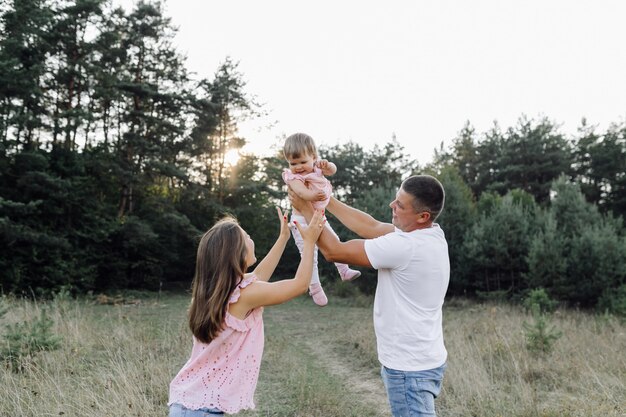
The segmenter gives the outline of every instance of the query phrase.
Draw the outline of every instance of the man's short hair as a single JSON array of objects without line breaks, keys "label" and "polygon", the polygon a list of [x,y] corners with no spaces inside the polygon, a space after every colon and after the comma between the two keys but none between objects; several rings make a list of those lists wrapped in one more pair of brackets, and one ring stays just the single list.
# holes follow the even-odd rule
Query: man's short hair
[{"label": "man's short hair", "polygon": [[441,183],[435,177],[428,175],[414,175],[403,181],[401,188],[406,192],[413,196],[414,200],[413,204],[416,211],[426,211],[430,213],[433,221],[436,219],[443,209],[445,200],[445,192]]}]

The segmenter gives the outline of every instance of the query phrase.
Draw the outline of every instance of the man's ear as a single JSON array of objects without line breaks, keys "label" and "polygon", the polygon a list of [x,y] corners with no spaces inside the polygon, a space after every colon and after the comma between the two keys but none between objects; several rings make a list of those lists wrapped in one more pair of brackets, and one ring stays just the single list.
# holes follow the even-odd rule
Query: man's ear
[{"label": "man's ear", "polygon": [[431,219],[431,213],[424,211],[425,212],[418,213],[417,221],[419,224],[423,224],[428,223]]}]

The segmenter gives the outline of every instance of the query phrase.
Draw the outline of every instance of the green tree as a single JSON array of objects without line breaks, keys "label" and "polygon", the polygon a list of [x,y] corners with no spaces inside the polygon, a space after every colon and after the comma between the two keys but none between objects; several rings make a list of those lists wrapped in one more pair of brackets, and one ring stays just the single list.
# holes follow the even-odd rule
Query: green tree
[{"label": "green tree", "polygon": [[[46,81],[47,99],[53,109],[50,116],[52,120],[52,143],[56,145],[62,134],[63,146],[67,149],[76,149],[79,130],[83,125],[89,126],[92,119],[89,110],[91,89],[89,73],[90,60],[93,55],[94,44],[87,34],[96,30],[96,24],[103,18],[103,8],[104,0],[77,0],[65,1],[59,0],[55,6],[55,16],[53,25],[47,35],[47,40],[51,49],[51,55],[48,59],[47,65],[52,75],[48,77]],[[82,140],[89,132],[84,132]]]},{"label": "green tree", "polygon": [[511,294],[525,289],[526,284],[523,278],[528,269],[527,259],[531,238],[536,232],[538,228],[535,219],[536,207],[528,207],[515,201],[513,195],[509,194],[490,206],[490,211],[486,213],[479,213],[479,218],[467,232],[462,246],[464,279],[468,282],[470,290],[483,292],[498,291],[506,292]]},{"label": "green tree", "polygon": [[616,289],[623,283],[626,275],[626,255],[622,221],[599,213],[596,206],[585,201],[578,185],[569,181],[564,176],[553,182],[553,196],[545,224],[533,240],[528,258],[529,266],[528,280],[531,286],[543,286],[554,296],[562,300],[579,305],[594,306],[606,290],[611,288]]},{"label": "green tree", "polygon": [[558,297],[583,306],[595,306],[605,291],[610,288],[615,290],[626,281],[626,246],[624,238],[619,236],[613,222],[604,220],[601,224],[593,226],[589,225],[584,228],[581,234],[574,236],[571,240],[566,273],[555,283],[554,292]]},{"label": "green tree", "polygon": [[462,294],[468,287],[468,274],[464,272],[465,268],[462,249],[466,234],[478,219],[476,207],[471,190],[463,180],[460,174],[455,166],[447,166],[437,173],[433,173],[442,183],[446,195],[444,209],[437,220],[445,234],[448,244],[451,268],[450,294]]},{"label": "green tree", "polygon": [[[122,128],[121,117],[124,112],[124,92],[118,87],[125,72],[125,65],[127,61],[126,39],[127,25],[127,17],[124,9],[118,8],[111,10],[106,10],[93,42],[93,52],[89,62],[89,76],[91,80],[90,103],[89,112],[94,121],[93,132],[102,132],[98,140],[94,140],[93,146],[99,144],[108,150],[111,144],[118,143],[122,135]],[[87,131],[85,141],[86,148],[92,145]]]},{"label": "green tree", "polygon": [[573,236],[580,235],[587,225],[599,224],[601,216],[596,206],[586,202],[579,185],[568,180],[565,176],[562,176],[552,183],[552,192],[553,196],[550,206],[550,211],[556,222],[559,231],[565,238],[572,238]]},{"label": "green tree", "polygon": [[561,175],[569,173],[573,160],[570,143],[557,130],[555,125],[546,118],[541,119],[537,123],[522,116],[515,128],[509,128],[502,143],[502,152],[498,159],[498,168],[495,180],[488,188],[503,194],[515,188],[523,190],[534,196],[536,201],[541,204],[547,203],[549,199],[549,192],[552,181]]},{"label": "green tree", "polygon": [[365,182],[369,181],[365,176],[363,169],[363,162],[366,157],[366,151],[362,146],[354,142],[346,142],[348,143],[331,146],[320,146],[318,150],[321,157],[333,162],[337,165],[338,169],[336,174],[332,178],[332,182],[335,194],[348,204],[352,204],[359,195],[368,188]]},{"label": "green tree", "polygon": [[435,154],[432,162],[425,168],[431,172],[439,172],[450,166],[455,167],[463,181],[467,184],[475,195],[479,195],[482,190],[479,190],[478,182],[481,174],[480,169],[481,164],[478,139],[475,130],[471,125],[468,120],[453,140],[449,150],[444,149],[443,141],[439,149],[435,149]]},{"label": "green tree", "polygon": [[577,143],[576,162],[576,172],[582,190],[588,201],[596,203],[603,212],[612,211],[614,214],[624,216],[626,211],[626,123],[612,125],[604,135],[596,135],[593,127],[587,127],[584,120],[583,125],[579,130],[582,134]]},{"label": "green tree", "polygon": [[567,246],[568,240],[557,227],[557,222],[552,212],[548,212],[544,214],[545,220],[543,227],[531,240],[528,256],[528,272],[525,277],[529,287],[534,288],[546,288],[551,292],[555,283],[562,279],[567,271]]},{"label": "green tree", "polygon": [[403,146],[399,144],[394,135],[391,140],[381,147],[375,145],[372,150],[366,153],[364,161],[362,163],[364,178],[361,190],[369,189],[374,186],[380,186],[388,183],[393,184],[398,188],[404,178],[411,174],[419,171],[419,167],[416,161],[410,159]]},{"label": "green tree", "polygon": [[321,156],[335,163],[338,167],[338,171],[332,178],[333,186],[337,193],[346,203],[350,204],[359,199],[363,193],[376,187],[386,187],[392,184],[397,189],[404,178],[418,170],[417,162],[410,159],[405,150],[394,137],[391,141],[382,146],[375,145],[370,151],[364,149],[358,144],[353,142],[329,147],[321,147],[320,152]]},{"label": "green tree", "polygon": [[219,202],[223,203],[227,190],[229,179],[228,167],[225,158],[228,151],[241,149],[245,145],[246,141],[238,135],[238,124],[246,118],[258,114],[260,107],[244,90],[246,84],[242,75],[238,70],[238,63],[228,58],[219,67],[212,82],[203,81],[199,84],[213,111],[209,123],[214,123],[212,128],[203,142],[206,183],[209,188],[216,196]]},{"label": "green tree", "polygon": [[498,124],[494,122],[493,127],[483,135],[477,146],[478,150],[477,166],[476,171],[477,175],[475,181],[470,185],[476,197],[479,198],[483,192],[499,188],[503,188],[500,184],[500,173],[501,169],[500,160],[503,151],[505,139]]},{"label": "green tree", "polygon": [[[70,194],[73,189],[71,180],[61,178],[50,171],[50,164],[46,155],[41,152],[23,152],[18,154],[11,160],[6,173],[13,181],[5,183],[11,190],[3,189],[0,201],[0,218],[2,226],[3,255],[0,259],[0,266],[3,271],[2,286],[9,291],[28,289],[45,292],[65,284],[88,278],[88,272],[80,268],[78,254],[71,251],[71,227],[68,223],[69,217],[64,215],[72,206]],[[75,215],[80,218],[80,212],[76,211]]]},{"label": "green tree", "polygon": [[50,2],[45,0],[13,0],[8,7],[0,9],[0,142],[2,146],[1,152],[11,149],[21,149],[32,150],[37,148],[39,139],[38,131],[44,126],[47,111],[44,101],[44,77],[47,70],[46,57],[50,50],[45,36],[52,24],[53,14]]},{"label": "green tree", "polygon": [[[390,181],[386,181],[360,193],[354,201],[354,207],[367,213],[379,221],[391,223],[391,211],[389,204],[394,200],[399,185]],[[365,268],[362,272],[362,276],[355,282],[363,292],[371,294],[375,291],[377,280],[377,271]],[[336,221],[332,223],[334,229],[342,240],[352,239],[357,237]]]}]

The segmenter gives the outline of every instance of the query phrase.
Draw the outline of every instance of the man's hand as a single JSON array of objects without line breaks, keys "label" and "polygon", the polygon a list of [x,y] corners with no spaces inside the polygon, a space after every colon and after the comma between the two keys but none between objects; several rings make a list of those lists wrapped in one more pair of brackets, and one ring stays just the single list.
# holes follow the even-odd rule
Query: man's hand
[{"label": "man's hand", "polygon": [[315,197],[313,201],[324,201],[327,197],[326,193],[325,192],[320,190],[315,193]]},{"label": "man's hand", "polygon": [[311,207],[310,203],[298,196],[296,192],[294,192],[289,186],[288,190],[288,194],[289,200],[293,208],[301,213],[309,207]]}]

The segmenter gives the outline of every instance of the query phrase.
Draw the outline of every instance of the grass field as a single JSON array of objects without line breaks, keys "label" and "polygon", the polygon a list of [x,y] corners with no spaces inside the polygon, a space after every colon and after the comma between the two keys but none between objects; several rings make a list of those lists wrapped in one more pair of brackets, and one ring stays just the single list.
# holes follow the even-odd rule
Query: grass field
[{"label": "grass field", "polygon": [[[60,349],[23,358],[18,372],[5,365],[0,371],[0,416],[165,416],[169,382],[188,357],[192,341],[185,320],[188,295],[171,295],[164,296],[143,296],[139,302],[127,299],[116,305],[97,304],[93,301],[64,299],[44,304],[12,299],[4,300],[9,310],[2,320],[4,325],[37,317],[40,309],[45,308],[54,320],[54,332],[63,338]],[[538,358],[525,349],[523,322],[532,318],[517,307],[495,304],[480,304],[462,300],[451,300],[445,305],[444,326],[449,362],[442,393],[437,403],[439,416],[626,416],[626,326],[615,318],[572,311],[554,313],[551,321],[562,333],[551,354]],[[371,299],[341,299],[331,296],[329,306],[319,309],[306,297],[265,310],[266,344],[256,397],[257,409],[239,414],[246,417],[261,416],[361,417],[390,415],[379,373],[371,316]]]}]

